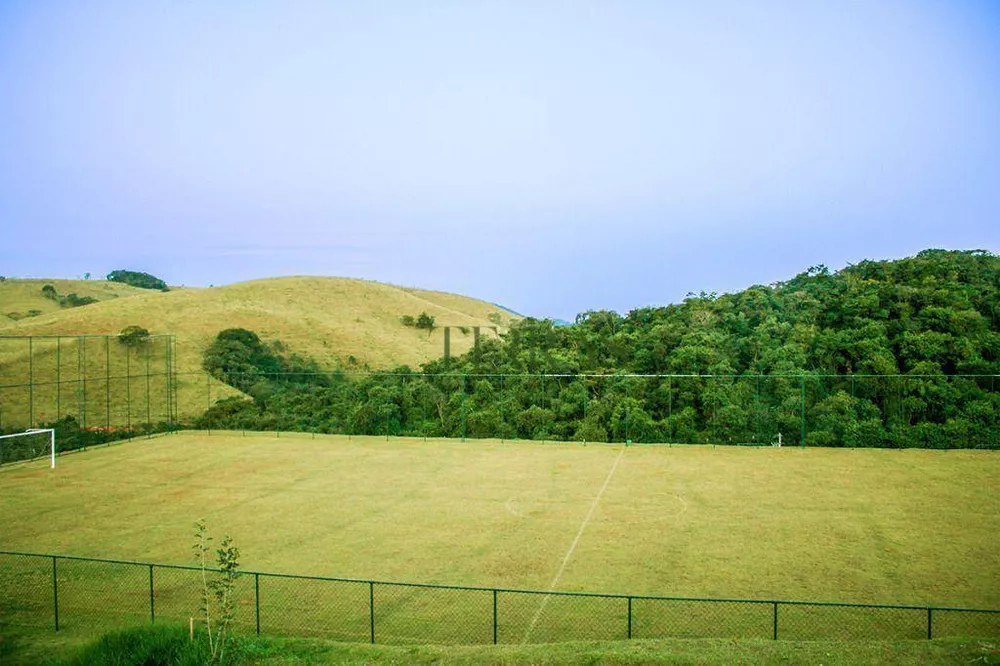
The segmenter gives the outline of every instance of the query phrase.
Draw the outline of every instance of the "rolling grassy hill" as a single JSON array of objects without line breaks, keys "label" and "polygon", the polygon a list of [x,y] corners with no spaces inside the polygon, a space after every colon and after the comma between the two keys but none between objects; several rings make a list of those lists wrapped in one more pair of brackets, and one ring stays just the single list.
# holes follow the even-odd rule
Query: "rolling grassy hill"
[{"label": "rolling grassy hill", "polygon": [[113,300],[126,297],[149,293],[147,290],[137,288],[126,284],[101,280],[31,279],[8,279],[0,283],[0,329],[19,320],[55,313],[65,312],[56,301],[44,296],[41,290],[43,286],[50,285],[55,289],[58,295],[63,296],[73,293],[80,297],[90,297],[100,301]]},{"label": "rolling grassy hill", "polygon": [[[345,278],[287,277],[245,282],[222,287],[177,289],[169,292],[150,291],[102,281],[44,280],[6,280],[0,284],[0,312],[23,315],[35,309],[36,314],[18,319],[0,317],[0,336],[116,334],[126,326],[139,325],[153,333],[175,335],[175,365],[179,375],[178,412],[182,417],[198,413],[206,407],[206,391],[214,398],[232,394],[233,389],[214,382],[198,391],[189,389],[206,385],[201,369],[203,351],[220,330],[237,326],[255,331],[267,342],[281,341],[287,351],[314,358],[323,368],[388,368],[406,364],[414,367],[443,355],[443,326],[467,327],[482,326],[484,335],[493,335],[494,321],[509,322],[514,315],[490,303],[458,295]],[[28,376],[28,348],[18,341],[0,341],[0,383],[13,383]],[[54,379],[56,365],[54,345],[38,345],[33,352],[33,374],[36,382]],[[40,291],[45,284],[52,284],[60,295],[70,293],[97,298],[99,303],[64,310]],[[399,317],[423,312],[434,317],[438,328],[430,332],[402,325]],[[472,348],[473,333],[453,329],[451,337],[452,354],[461,354]],[[104,376],[102,350],[87,355],[88,375]],[[5,414],[17,411],[23,392],[0,397]],[[124,373],[125,360],[117,360],[112,375]],[[113,403],[124,402],[116,385]],[[94,390],[102,403],[105,398],[99,386]],[[55,404],[54,399],[42,399],[39,404]]]}]

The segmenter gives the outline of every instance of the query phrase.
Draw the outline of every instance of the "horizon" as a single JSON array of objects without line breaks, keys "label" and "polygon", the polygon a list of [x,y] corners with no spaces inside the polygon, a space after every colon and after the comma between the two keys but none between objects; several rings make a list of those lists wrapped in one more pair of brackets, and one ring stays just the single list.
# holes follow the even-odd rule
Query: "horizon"
[{"label": "horizon", "polygon": [[0,175],[3,274],[14,277],[73,278],[123,268],[151,273],[171,284],[204,287],[293,275],[338,276],[470,296],[532,317],[571,321],[584,310],[628,311],[676,303],[692,293],[728,293],[784,281],[820,263],[835,271],[865,260],[897,260],[927,249],[1000,250],[1000,5],[986,0],[903,0],[858,6],[766,1],[752,6],[720,0],[689,6],[652,3],[391,3],[374,7],[358,3],[183,6],[98,0],[78,7],[8,2],[0,10]]},{"label": "horizon", "polygon": [[[222,284],[195,285],[182,283],[168,284],[170,289],[197,289],[220,288],[239,284],[276,279],[310,278],[355,280],[380,284],[406,289],[414,289],[426,291],[443,291],[426,288],[418,285],[393,284],[378,280],[348,276],[299,274],[264,276]],[[687,293],[684,297],[669,303],[638,305],[626,311],[610,310],[624,317],[634,310],[680,304],[689,297],[697,297],[703,294],[718,296],[738,293],[755,286],[760,286],[773,288],[822,264],[815,264],[801,269],[794,274],[769,283],[756,282],[727,292],[709,292],[702,290]],[[906,257],[882,258],[869,257],[856,262],[849,262],[840,268],[823,265],[833,275],[865,261],[895,261],[915,257],[922,252],[935,251],[958,252],[985,252],[992,256],[998,256],[997,253],[981,248],[948,249],[944,248],[926,248]],[[3,275],[3,279],[22,280],[34,280],[107,281],[106,276],[113,270],[132,270],[145,273],[141,268],[118,267],[100,275],[58,276],[54,275],[42,276],[25,276]],[[480,298],[474,294],[465,294],[454,292],[446,292],[475,299],[491,304],[520,317],[529,317],[541,320],[548,319],[556,323],[573,324],[576,316],[599,308],[589,308],[576,313],[569,319],[551,316],[524,314],[507,305]]]}]

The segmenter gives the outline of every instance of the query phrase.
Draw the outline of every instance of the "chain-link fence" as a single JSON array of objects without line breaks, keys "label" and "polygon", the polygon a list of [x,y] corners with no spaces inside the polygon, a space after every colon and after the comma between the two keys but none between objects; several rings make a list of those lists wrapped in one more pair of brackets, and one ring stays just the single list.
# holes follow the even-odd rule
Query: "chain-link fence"
[{"label": "chain-link fence", "polygon": [[[235,589],[235,631],[270,635],[323,637],[339,641],[393,644],[512,644],[643,638],[751,638],[797,640],[886,640],[1000,636],[1000,610],[762,600],[696,599],[424,585],[249,572],[239,574]],[[193,567],[0,551],[0,624],[56,631],[102,632],[147,623],[187,624],[190,618],[199,621],[203,583],[201,568]]]},{"label": "chain-link fence", "polygon": [[314,432],[334,434],[609,442],[749,445],[833,446],[904,448],[1000,448],[1000,377],[992,375],[655,375],[609,374],[540,375],[392,373],[308,373],[241,376],[239,383],[254,387],[256,405],[213,402],[213,385],[193,375],[181,383],[202,394],[191,402],[205,404],[207,413],[194,423],[203,428]]},{"label": "chain-link fence", "polygon": [[149,429],[153,424],[174,424],[178,413],[174,338],[167,335],[151,335],[139,341],[126,342],[113,335],[80,335],[76,336],[0,336],[0,430],[24,429],[71,419],[80,429],[104,431]]},{"label": "chain-link fence", "polygon": [[[114,335],[0,337],[0,433],[59,423],[83,433],[128,434],[181,427],[310,432],[335,434],[612,442],[753,445],[770,444],[863,447],[1000,448],[1000,376],[964,374],[827,375],[815,373],[773,375],[499,374],[348,372],[241,373],[226,369],[226,384],[204,371],[178,371],[178,350],[173,336],[163,335],[127,342]],[[64,433],[58,433],[57,444],[68,441]],[[191,368],[190,349],[184,367]]]}]

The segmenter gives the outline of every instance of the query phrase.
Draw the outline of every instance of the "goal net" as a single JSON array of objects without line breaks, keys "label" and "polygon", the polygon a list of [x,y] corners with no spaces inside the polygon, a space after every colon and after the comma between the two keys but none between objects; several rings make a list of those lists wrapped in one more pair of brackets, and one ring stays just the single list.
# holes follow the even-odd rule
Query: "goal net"
[{"label": "goal net", "polygon": [[51,469],[55,467],[55,429],[31,429],[21,433],[0,435],[0,465],[19,461],[30,460],[45,457],[49,457]]}]

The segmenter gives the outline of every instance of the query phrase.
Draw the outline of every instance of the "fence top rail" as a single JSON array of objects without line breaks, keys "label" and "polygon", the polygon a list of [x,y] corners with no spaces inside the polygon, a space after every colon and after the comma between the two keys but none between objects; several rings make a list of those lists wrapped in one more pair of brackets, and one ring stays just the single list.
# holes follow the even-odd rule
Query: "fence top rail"
[{"label": "fence top rail", "polygon": [[37,380],[13,384],[0,384],[0,389],[26,388],[33,387],[72,385],[76,384],[85,379],[89,382],[122,381],[122,380],[139,378],[143,379],[147,377],[154,378],[158,377],[169,376],[169,372],[163,371],[141,372],[137,371],[127,375],[93,376],[75,376],[68,379],[52,380]]},{"label": "fence top rail", "polygon": [[[105,338],[118,338],[121,333],[112,333],[107,333],[68,334],[61,335],[57,334],[22,335],[0,335],[0,341],[5,340],[49,339],[56,340],[56,339]],[[150,334],[147,338],[153,338],[164,339],[173,338],[174,334],[164,334]]]},{"label": "fence top rail", "polygon": [[[946,380],[954,378],[979,379],[1000,379],[1000,374],[832,374],[806,373],[732,374],[659,374],[615,373],[463,373],[457,372],[437,373],[411,372],[407,373],[375,370],[366,371],[354,370],[331,370],[329,371],[303,371],[252,373],[230,373],[235,376],[296,377],[316,376],[325,377],[340,375],[345,376],[375,376],[385,378],[433,377],[438,378],[571,378],[601,378],[630,379],[634,378],[687,379],[883,379],[929,379]],[[179,375],[204,375],[205,371],[196,370],[175,373]]]},{"label": "fence top rail", "polygon": [[[239,575],[374,585],[476,592],[498,593],[633,600],[714,603],[733,603],[763,605],[811,606],[903,610],[965,612],[1000,614],[1000,609],[989,609],[947,606],[887,604],[873,604],[842,602],[766,599],[710,598],[562,591],[548,591],[512,588],[450,585],[333,577],[240,570]],[[202,571],[201,566],[169,564],[138,561],[0,550],[0,555],[101,563],[193,571]],[[206,566],[205,571],[218,572],[216,568]]]}]

